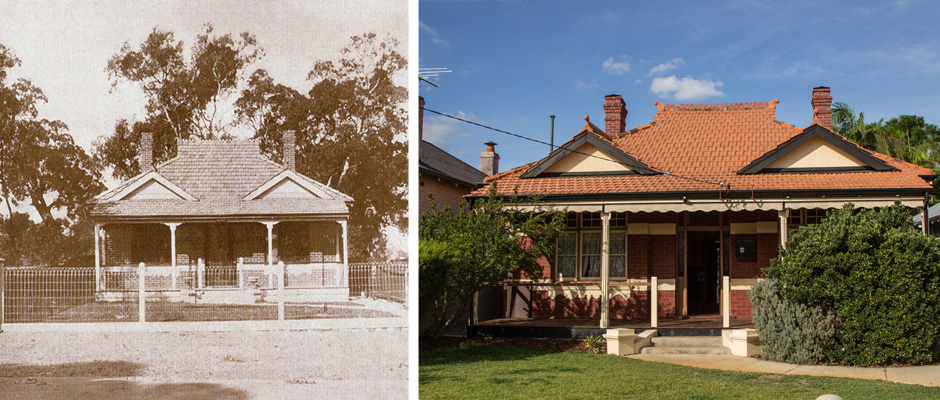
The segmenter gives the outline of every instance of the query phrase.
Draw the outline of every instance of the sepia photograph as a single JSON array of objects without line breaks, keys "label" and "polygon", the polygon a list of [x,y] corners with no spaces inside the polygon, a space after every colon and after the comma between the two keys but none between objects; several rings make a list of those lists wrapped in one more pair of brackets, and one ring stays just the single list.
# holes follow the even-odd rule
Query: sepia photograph
[{"label": "sepia photograph", "polygon": [[91,1],[0,2],[0,320],[0,399],[179,399],[408,398],[409,367],[408,103],[409,1],[250,1],[145,2]]}]

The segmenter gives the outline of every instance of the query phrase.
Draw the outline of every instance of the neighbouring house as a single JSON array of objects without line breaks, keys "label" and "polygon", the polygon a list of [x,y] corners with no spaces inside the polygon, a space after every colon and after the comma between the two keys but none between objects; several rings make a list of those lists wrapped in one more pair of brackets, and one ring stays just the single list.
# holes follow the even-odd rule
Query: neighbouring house
[{"label": "neighbouring house", "polygon": [[923,214],[917,214],[912,218],[915,225],[926,231],[924,232],[935,237],[940,237],[940,202],[929,207],[926,214],[929,222],[927,227],[925,228],[922,223],[924,217]]},{"label": "neighbouring house", "polygon": [[424,98],[419,97],[419,137],[420,141],[419,154],[419,212],[423,213],[431,209],[431,202],[428,197],[428,193],[432,195],[436,204],[440,207],[447,205],[455,211],[465,195],[482,186],[484,178],[497,172],[499,156],[495,152],[494,147],[496,143],[487,142],[486,151],[481,154],[481,164],[483,171],[474,168],[433,144],[423,139],[423,116]]},{"label": "neighbouring house", "polygon": [[[242,299],[256,300],[274,292],[279,263],[285,263],[285,279],[291,297],[327,301],[347,301],[349,296],[348,223],[351,197],[296,172],[294,133],[288,130],[283,137],[283,165],[265,159],[255,140],[179,140],[176,157],[155,166],[152,161],[152,135],[142,134],[139,156],[140,173],[94,199],[95,248],[96,292],[103,299],[120,298],[128,287],[137,287],[120,273],[143,262],[146,266],[146,287],[149,295],[175,300],[199,297],[203,301],[227,302]],[[255,296],[242,296],[252,291]]]},{"label": "neighbouring house", "polygon": [[[555,257],[545,261],[541,278],[531,282],[517,275],[504,291],[503,312],[516,317],[597,318],[604,329],[611,319],[682,317],[693,315],[721,315],[727,328],[729,319],[752,317],[747,292],[787,240],[787,232],[818,221],[830,210],[852,202],[856,208],[884,207],[899,201],[910,208],[923,208],[932,187],[926,180],[933,179],[932,171],[860,147],[831,131],[831,89],[817,86],[812,95],[814,118],[810,127],[802,128],[776,120],[775,100],[768,102],[713,104],[655,104],[657,111],[651,123],[626,130],[627,109],[621,95],[606,95],[604,130],[591,123],[587,115],[583,130],[542,159],[487,178],[502,194],[543,195],[544,206],[567,210],[567,230],[560,236]],[[469,199],[486,197],[486,187],[469,194]],[[527,303],[528,311],[520,313],[519,303]],[[527,288],[518,301],[520,285]]]}]

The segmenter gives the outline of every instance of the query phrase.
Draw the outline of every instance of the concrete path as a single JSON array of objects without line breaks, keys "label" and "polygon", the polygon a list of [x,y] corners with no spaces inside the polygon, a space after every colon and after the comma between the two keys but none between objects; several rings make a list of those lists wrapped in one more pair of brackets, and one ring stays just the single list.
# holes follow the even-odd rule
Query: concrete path
[{"label": "concrete path", "polygon": [[728,355],[648,354],[637,354],[629,357],[634,359],[695,367],[730,371],[757,372],[785,375],[803,375],[854,378],[880,380],[929,386],[940,386],[940,364],[935,364],[924,366],[900,367],[875,367],[871,368],[857,367],[810,365],[796,365],[762,360],[754,358]]}]

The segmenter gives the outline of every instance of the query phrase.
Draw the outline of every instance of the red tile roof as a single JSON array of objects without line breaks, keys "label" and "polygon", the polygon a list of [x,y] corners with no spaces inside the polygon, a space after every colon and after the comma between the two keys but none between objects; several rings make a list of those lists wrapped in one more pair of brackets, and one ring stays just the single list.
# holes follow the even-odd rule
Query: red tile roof
[{"label": "red tile roof", "polygon": [[[742,175],[736,172],[800,133],[803,129],[776,120],[774,102],[718,104],[664,104],[657,101],[658,109],[653,122],[617,135],[610,140],[615,146],[664,175],[538,177],[521,179],[522,174],[536,164],[532,163],[487,178],[486,182],[499,182],[500,193],[511,194],[516,187],[519,194],[595,194],[604,193],[645,194],[672,192],[718,192],[720,182],[733,191],[775,191],[869,189],[930,189],[930,185],[918,176],[931,174],[931,170],[863,149],[898,170],[891,171],[875,171],[835,173],[763,174]],[[487,187],[472,192],[469,196],[486,195]],[[598,135],[603,139],[608,139],[603,133]]]},{"label": "red tile roof", "polygon": [[321,187],[332,198],[322,199],[283,199],[265,198],[245,201],[245,196],[284,171],[286,167],[266,159],[261,153],[256,140],[181,140],[178,145],[177,156],[156,167],[156,172],[198,200],[197,201],[152,199],[137,199],[110,201],[108,199],[128,186],[135,184],[144,174],[131,178],[116,188],[97,196],[92,215],[99,218],[114,217],[166,217],[252,216],[348,214],[346,202],[353,199],[301,175],[307,182]]}]

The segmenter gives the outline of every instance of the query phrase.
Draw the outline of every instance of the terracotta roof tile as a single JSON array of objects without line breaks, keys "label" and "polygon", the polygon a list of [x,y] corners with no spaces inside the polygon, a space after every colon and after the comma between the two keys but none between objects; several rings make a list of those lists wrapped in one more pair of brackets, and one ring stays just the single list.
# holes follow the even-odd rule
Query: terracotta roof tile
[{"label": "terracotta roof tile", "polygon": [[[863,149],[894,167],[897,171],[881,171],[837,173],[771,174],[742,175],[736,172],[800,133],[803,129],[776,120],[775,107],[778,100],[768,102],[715,104],[664,104],[657,101],[658,110],[652,122],[619,134],[610,140],[614,145],[654,169],[670,173],[666,175],[536,177],[519,178],[532,164],[510,170],[486,180],[499,182],[500,192],[509,193],[515,188],[522,194],[633,193],[678,192],[697,192],[718,191],[718,181],[736,190],[782,191],[797,190],[878,189],[929,189],[930,185],[918,176],[931,173],[927,169]],[[487,188],[475,190],[469,195],[485,195]]]}]

